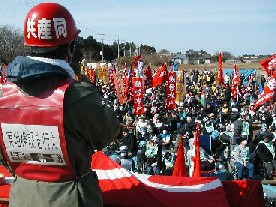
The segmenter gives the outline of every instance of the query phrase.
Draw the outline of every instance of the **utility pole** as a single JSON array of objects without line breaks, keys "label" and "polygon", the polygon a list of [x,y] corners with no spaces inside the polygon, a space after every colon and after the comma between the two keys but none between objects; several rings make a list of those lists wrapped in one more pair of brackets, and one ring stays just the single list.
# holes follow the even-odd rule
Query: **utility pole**
[{"label": "utility pole", "polygon": [[125,42],[124,43],[124,56],[126,56],[125,46],[126,44],[126,40],[125,39],[121,41]]},{"label": "utility pole", "polygon": [[103,52],[103,36],[106,34],[97,34],[102,36],[102,49],[101,53],[102,59],[102,64],[103,62],[103,57],[104,59]]},{"label": "utility pole", "polygon": [[120,52],[119,41],[119,34],[118,37],[118,60],[120,56]]}]

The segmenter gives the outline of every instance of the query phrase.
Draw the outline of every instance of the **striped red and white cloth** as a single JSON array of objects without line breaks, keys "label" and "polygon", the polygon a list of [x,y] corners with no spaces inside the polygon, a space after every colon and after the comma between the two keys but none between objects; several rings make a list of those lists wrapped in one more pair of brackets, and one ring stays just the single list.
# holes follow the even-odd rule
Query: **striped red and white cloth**
[{"label": "striped red and white cloth", "polygon": [[153,175],[148,175],[132,173],[124,169],[117,163],[111,159],[102,152],[98,152],[93,155],[92,168],[98,174],[99,184],[103,193],[104,206],[114,206],[118,207],[122,206],[135,207],[180,207],[184,206],[201,207],[201,206],[208,207],[229,207],[228,202],[225,195],[222,184],[219,179],[208,177],[201,177],[197,178]]}]

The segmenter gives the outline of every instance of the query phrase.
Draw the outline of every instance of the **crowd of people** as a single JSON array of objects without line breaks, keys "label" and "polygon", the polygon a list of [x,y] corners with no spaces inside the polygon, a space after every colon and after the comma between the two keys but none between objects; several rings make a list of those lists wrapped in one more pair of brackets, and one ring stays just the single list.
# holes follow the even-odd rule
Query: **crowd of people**
[{"label": "crowd of people", "polygon": [[[224,84],[216,84],[214,71],[187,70],[185,74],[186,84],[186,95],[182,102],[177,103],[175,110],[166,110],[165,102],[166,96],[166,89],[165,84],[146,90],[144,99],[145,107],[145,113],[139,116],[135,115],[133,111],[133,100],[130,96],[126,104],[119,104],[116,93],[112,85],[99,81],[98,85],[104,97],[103,104],[113,107],[121,124],[122,131],[117,141],[106,147],[105,152],[128,169],[139,173],[172,175],[179,140],[183,139],[185,150],[187,170],[190,171],[192,147],[197,123],[200,127],[199,133],[204,142],[210,143],[209,147],[201,146],[201,172],[211,172],[223,179],[255,179],[260,178],[260,174],[268,179],[272,179],[273,163],[275,156],[274,138],[276,137],[276,105],[272,102],[266,103],[256,111],[251,110],[254,102],[258,97],[260,87],[264,87],[265,77],[261,74],[261,83],[254,72],[247,79],[241,73],[238,98],[234,100],[231,94],[231,86],[233,75],[224,74]],[[261,173],[265,166],[267,173]],[[124,151],[119,149],[124,145]],[[261,168],[260,163],[265,163]],[[269,142],[265,141],[267,136]]]}]

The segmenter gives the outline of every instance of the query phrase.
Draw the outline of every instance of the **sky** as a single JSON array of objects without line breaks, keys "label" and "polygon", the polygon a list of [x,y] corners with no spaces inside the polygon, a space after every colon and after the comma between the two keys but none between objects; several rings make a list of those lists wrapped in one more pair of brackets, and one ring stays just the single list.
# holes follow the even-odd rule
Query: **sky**
[{"label": "sky", "polygon": [[[207,51],[210,55],[222,51],[226,51],[231,53],[235,56],[241,56],[245,54],[265,55],[276,53],[276,0],[138,0],[58,0],[54,1],[48,0],[48,2],[56,2],[61,4],[67,8],[72,14],[76,22],[77,26],[81,31],[80,36],[86,38],[91,35],[100,42],[102,41],[106,44],[111,44],[119,39],[120,43],[127,42],[133,42],[138,46],[142,44],[151,46],[155,48],[157,52],[162,49],[166,49],[173,53],[179,52],[184,53],[190,49]],[[0,0],[0,26],[7,25],[13,26],[23,31],[23,24],[25,16],[30,9],[35,5],[46,1],[36,0]]]}]

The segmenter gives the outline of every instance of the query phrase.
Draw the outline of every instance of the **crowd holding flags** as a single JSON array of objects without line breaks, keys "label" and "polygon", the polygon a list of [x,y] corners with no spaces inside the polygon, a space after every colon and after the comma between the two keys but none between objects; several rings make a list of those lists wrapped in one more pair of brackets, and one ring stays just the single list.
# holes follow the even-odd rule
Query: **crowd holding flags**
[{"label": "crowd holding flags", "polygon": [[[171,71],[168,71],[166,63],[163,63],[152,75],[152,70],[150,66],[148,66],[144,69],[141,55],[133,57],[132,65],[128,70],[126,64],[122,65],[122,70],[117,70],[113,67],[109,67],[106,71],[106,67],[93,69],[92,67],[86,69],[86,73],[90,80],[95,83],[97,79],[106,79],[106,75],[108,70],[108,76],[111,77],[115,87],[117,96],[121,104],[126,103],[129,92],[130,90],[133,97],[134,103],[134,113],[139,116],[144,113],[144,94],[145,90],[152,87],[154,88],[166,83],[166,106],[167,110],[173,110],[180,101],[184,99],[183,94],[184,75],[183,71],[174,71],[172,66]],[[260,106],[268,101],[275,99],[276,81],[276,55],[274,54],[260,63],[264,68],[269,77],[266,85],[262,94],[260,94],[259,98],[255,103],[254,107],[255,111]],[[192,161],[193,162],[192,177],[201,177],[200,164],[199,129],[199,125],[197,125],[196,132],[194,136],[194,149]],[[176,176],[186,176],[186,169],[184,153],[183,145],[179,144],[178,149],[176,163],[173,174]],[[237,65],[234,65],[234,71],[231,88],[232,97],[238,101],[240,79]],[[222,54],[220,51],[218,61],[217,84],[223,84],[223,77]]]}]

